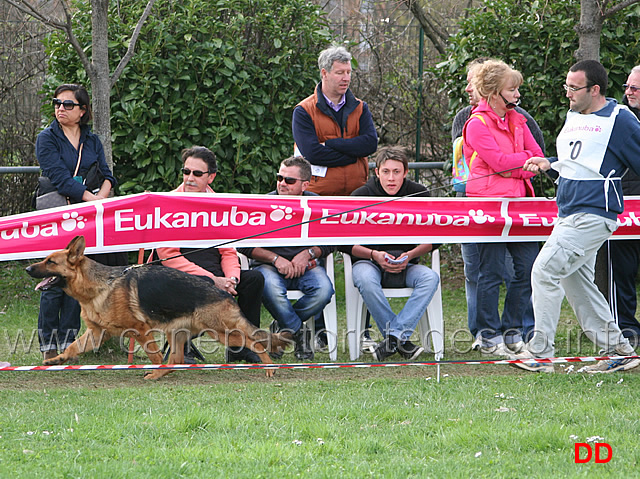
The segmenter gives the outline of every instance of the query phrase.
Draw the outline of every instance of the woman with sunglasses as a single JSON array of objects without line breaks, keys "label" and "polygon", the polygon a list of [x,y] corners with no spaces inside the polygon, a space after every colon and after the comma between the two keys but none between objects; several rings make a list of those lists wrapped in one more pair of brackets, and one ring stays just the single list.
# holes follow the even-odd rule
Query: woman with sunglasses
[{"label": "woman with sunglasses", "polygon": [[[463,128],[463,152],[470,165],[470,173],[466,188],[467,197],[535,197],[530,178],[534,175],[521,169],[526,160],[543,153],[528,127],[526,117],[514,110],[520,102],[519,88],[523,82],[522,74],[500,60],[487,60],[475,69],[472,81],[474,90],[480,99]],[[539,249],[536,242],[509,242],[505,243],[478,243],[478,266],[476,327],[481,338],[481,353],[503,357],[518,352],[524,347],[522,333],[522,318],[531,297],[531,270]],[[513,259],[514,274],[507,287],[503,313],[501,318],[498,307],[500,287],[503,280],[505,256],[508,249]]]},{"label": "woman with sunglasses", "polygon": [[[36,155],[43,175],[48,177],[53,185],[61,195],[68,197],[70,204],[107,198],[116,181],[106,162],[103,147],[99,137],[91,132],[88,124],[92,118],[89,95],[83,86],[74,84],[64,84],[56,88],[52,102],[55,118],[50,125],[38,135],[36,143]],[[38,320],[40,347],[45,360],[56,356],[58,350],[62,351],[73,342],[80,325],[80,306],[74,299],[68,296],[57,286],[41,293],[39,316]],[[83,182],[87,173],[95,163],[105,179],[92,193]]]}]

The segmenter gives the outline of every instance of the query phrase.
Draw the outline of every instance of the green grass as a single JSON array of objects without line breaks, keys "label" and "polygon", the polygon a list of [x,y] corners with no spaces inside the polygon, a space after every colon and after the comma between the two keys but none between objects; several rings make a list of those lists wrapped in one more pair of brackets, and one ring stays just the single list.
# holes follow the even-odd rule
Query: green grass
[{"label": "green grass", "polygon": [[[100,478],[165,477],[396,477],[401,478],[636,477],[640,458],[637,440],[640,429],[638,392],[640,375],[635,372],[607,375],[566,374],[567,368],[557,367],[557,374],[537,375],[505,366],[442,365],[442,382],[435,382],[436,367],[422,367],[278,371],[273,379],[266,379],[262,371],[181,371],[156,382],[143,381],[140,372],[0,372],[0,477]],[[12,353],[6,338],[15,338],[19,329],[30,331],[35,327],[39,294],[32,292],[35,282],[22,272],[23,262],[0,262],[0,359],[19,365],[38,364],[40,357],[37,349]],[[454,352],[452,334],[464,328],[466,317],[463,288],[455,264],[443,264],[445,321],[447,336],[445,359],[478,359],[478,353]],[[574,464],[574,443],[594,439],[611,444],[614,458],[608,464]],[[578,334],[571,310],[565,306],[559,329],[558,354],[579,353],[576,344],[566,340]],[[85,364],[127,362],[113,341],[97,355],[87,354],[80,361]],[[343,285],[338,271],[339,318],[344,329]],[[207,361],[219,363],[223,354],[219,351],[207,354]],[[338,361],[348,361],[348,352],[341,343]],[[328,355],[319,355],[317,361],[328,362]],[[142,355],[135,362],[148,362]]]}]

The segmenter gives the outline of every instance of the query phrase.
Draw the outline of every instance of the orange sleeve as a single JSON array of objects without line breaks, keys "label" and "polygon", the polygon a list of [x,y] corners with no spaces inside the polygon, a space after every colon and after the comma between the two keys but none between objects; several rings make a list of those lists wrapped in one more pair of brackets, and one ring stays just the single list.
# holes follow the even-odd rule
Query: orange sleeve
[{"label": "orange sleeve", "polygon": [[239,278],[241,269],[238,257],[235,248],[218,248],[221,255],[221,267],[226,278],[227,277],[234,277]]}]

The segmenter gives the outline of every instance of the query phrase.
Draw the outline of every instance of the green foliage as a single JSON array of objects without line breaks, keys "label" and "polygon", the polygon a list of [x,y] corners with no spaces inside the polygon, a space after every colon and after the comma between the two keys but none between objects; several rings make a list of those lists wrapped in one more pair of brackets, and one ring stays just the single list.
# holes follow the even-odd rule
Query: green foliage
[{"label": "green foliage", "polygon": [[[579,0],[524,1],[520,0],[487,0],[482,9],[473,12],[459,23],[460,31],[451,38],[447,59],[435,68],[435,72],[445,83],[446,89],[450,94],[450,111],[452,115],[467,103],[467,98],[463,90],[466,83],[466,64],[476,57],[485,56],[500,58],[522,72],[525,82],[520,90],[524,107],[536,120],[544,134],[548,155],[555,155],[555,137],[562,127],[568,106],[562,86],[569,68],[576,61],[572,54],[578,49],[578,37],[574,27],[579,23],[580,7]],[[637,62],[638,43],[640,36],[640,6],[631,6],[604,22],[601,38],[601,61],[609,72],[609,91],[606,95],[621,99],[623,92],[620,85],[625,82],[630,70]]]},{"label": "green foliage", "polygon": [[[291,114],[295,105],[311,93],[318,78],[317,53],[331,40],[323,14],[316,6],[303,0],[180,0],[172,2],[158,2],[140,34],[135,55],[112,90],[112,119],[113,159],[122,194],[174,189],[180,181],[180,150],[193,145],[205,145],[217,154],[219,169],[213,188],[222,192],[260,193],[273,189],[275,174],[280,161],[292,154]],[[128,38],[145,5],[138,2],[127,4],[112,2],[110,9],[110,60],[112,72],[126,50]],[[50,57],[51,86],[59,80],[88,82],[75,54],[61,36],[53,34],[47,46]],[[74,17],[76,34],[84,45],[90,45],[90,3],[77,3],[78,11]]]}]

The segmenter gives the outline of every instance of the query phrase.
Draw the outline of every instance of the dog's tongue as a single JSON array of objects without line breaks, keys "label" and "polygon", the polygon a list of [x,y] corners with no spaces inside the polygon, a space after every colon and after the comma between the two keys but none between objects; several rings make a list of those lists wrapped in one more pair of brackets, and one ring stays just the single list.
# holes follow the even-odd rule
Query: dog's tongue
[{"label": "dog's tongue", "polygon": [[58,279],[54,276],[50,277],[48,277],[42,280],[35,288],[36,292],[38,290],[45,290],[54,283]]}]

